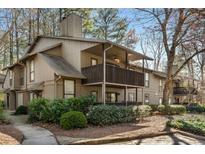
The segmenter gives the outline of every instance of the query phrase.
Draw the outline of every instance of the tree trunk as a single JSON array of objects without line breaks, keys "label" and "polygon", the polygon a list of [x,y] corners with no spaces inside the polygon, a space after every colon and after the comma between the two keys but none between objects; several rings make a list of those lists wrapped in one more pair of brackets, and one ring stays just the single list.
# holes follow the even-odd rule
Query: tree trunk
[{"label": "tree trunk", "polygon": [[15,37],[16,45],[15,43],[16,47],[16,55],[18,61],[19,58],[19,46],[18,33],[17,20],[17,12],[15,11],[14,25],[15,27]]},{"label": "tree trunk", "polygon": [[167,106],[169,102],[169,98],[172,98],[173,90],[173,85],[172,74],[173,66],[174,58],[174,54],[175,53],[171,52],[168,59],[167,68],[167,76],[164,87],[163,94],[163,103],[166,107]]}]

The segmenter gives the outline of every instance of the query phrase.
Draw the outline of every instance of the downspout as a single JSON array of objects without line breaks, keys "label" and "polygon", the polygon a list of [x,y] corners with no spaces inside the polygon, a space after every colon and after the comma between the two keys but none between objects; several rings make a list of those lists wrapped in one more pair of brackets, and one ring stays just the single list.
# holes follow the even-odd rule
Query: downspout
[{"label": "downspout", "polygon": [[102,101],[105,106],[106,101],[105,103],[106,86],[106,52],[114,46],[112,45],[109,47],[105,49],[104,48],[105,43],[104,45],[103,43],[103,77],[102,92]]}]

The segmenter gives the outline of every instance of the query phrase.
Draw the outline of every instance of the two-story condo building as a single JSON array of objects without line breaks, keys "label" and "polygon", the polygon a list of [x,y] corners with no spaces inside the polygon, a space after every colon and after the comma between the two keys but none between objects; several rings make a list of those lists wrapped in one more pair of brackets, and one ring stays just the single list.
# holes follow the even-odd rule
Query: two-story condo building
[{"label": "two-story condo building", "polygon": [[[151,60],[153,59],[122,46],[106,40],[96,40],[84,38],[82,36],[82,18],[73,14],[63,20],[60,24],[61,36],[56,37],[44,36],[38,36],[27,50],[25,55],[16,63],[6,68],[7,72],[4,84],[5,94],[6,92],[5,101],[9,109],[14,109],[20,105],[27,105],[28,102],[35,97],[44,97],[49,99],[60,98],[65,98],[86,95],[92,95],[96,96],[96,102],[122,102],[127,103],[128,101],[137,102],[143,102],[144,74],[144,69],[137,71],[130,68],[130,61],[135,61],[139,60],[144,61],[144,59]],[[134,95],[129,93],[129,91],[134,92]],[[140,89],[142,94],[138,94]]]}]

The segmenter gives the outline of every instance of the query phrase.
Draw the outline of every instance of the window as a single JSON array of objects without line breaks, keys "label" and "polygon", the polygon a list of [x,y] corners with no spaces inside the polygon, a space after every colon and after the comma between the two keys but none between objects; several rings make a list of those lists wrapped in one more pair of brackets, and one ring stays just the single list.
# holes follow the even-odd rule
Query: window
[{"label": "window", "polygon": [[12,86],[13,74],[13,73],[10,69],[9,74],[9,78],[10,86]]},{"label": "window", "polygon": [[34,81],[34,60],[31,60],[30,63],[30,70],[29,68],[30,72],[30,81]]},{"label": "window", "polygon": [[130,102],[134,102],[134,93],[128,93],[128,101]]},{"label": "window", "polygon": [[64,80],[64,98],[68,98],[75,97],[75,85],[74,80]]},{"label": "window", "polygon": [[24,85],[24,68],[21,68],[20,71],[21,72],[20,75],[20,84],[21,86]]},{"label": "window", "polygon": [[118,98],[117,100],[117,93],[109,92],[110,93],[106,93],[106,102],[117,102]]},{"label": "window", "polygon": [[94,98],[94,102],[97,102],[97,92],[95,91],[91,91],[91,96],[92,96],[96,97]]},{"label": "window", "polygon": [[160,96],[159,101],[160,106],[162,103],[162,98]]},{"label": "window", "polygon": [[149,73],[145,73],[145,87],[149,87]]},{"label": "window", "polygon": [[98,60],[94,58],[91,58],[91,66],[97,65],[98,64]]},{"label": "window", "polygon": [[32,92],[30,92],[30,101],[32,101],[32,99],[36,98],[34,93]]},{"label": "window", "polygon": [[148,104],[149,104],[149,94],[145,94],[145,103]]},{"label": "window", "polygon": [[161,79],[160,80],[159,87],[159,91],[162,92],[163,90],[163,83]]}]

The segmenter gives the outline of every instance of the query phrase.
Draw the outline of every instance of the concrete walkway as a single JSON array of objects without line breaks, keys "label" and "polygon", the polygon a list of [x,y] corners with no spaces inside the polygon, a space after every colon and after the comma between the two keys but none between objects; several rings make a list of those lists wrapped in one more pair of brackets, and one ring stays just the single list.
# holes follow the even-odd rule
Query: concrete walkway
[{"label": "concrete walkway", "polygon": [[24,145],[56,145],[58,144],[54,135],[49,131],[43,128],[37,126],[33,126],[29,124],[26,124],[27,117],[26,115],[22,115],[16,116],[8,115],[9,119],[13,122],[15,128],[19,129],[23,134],[24,135],[24,139],[22,143]]}]

